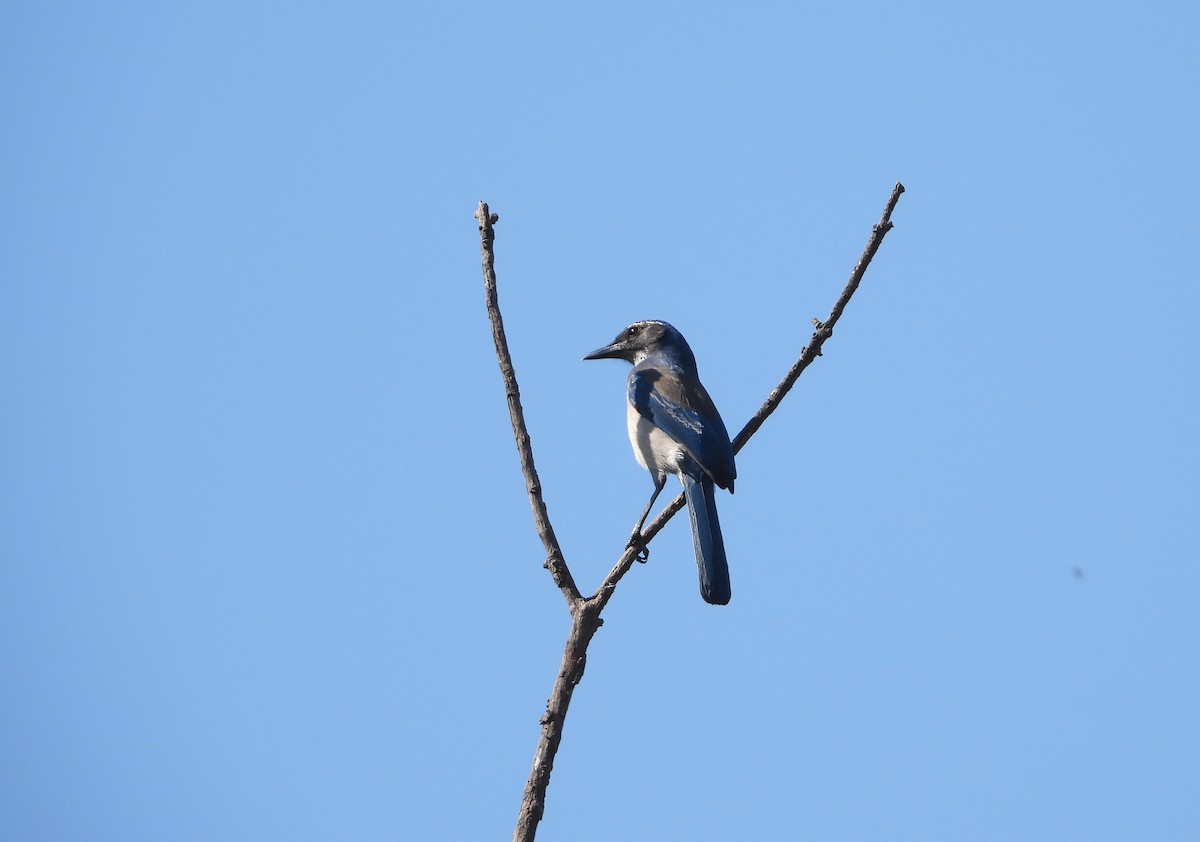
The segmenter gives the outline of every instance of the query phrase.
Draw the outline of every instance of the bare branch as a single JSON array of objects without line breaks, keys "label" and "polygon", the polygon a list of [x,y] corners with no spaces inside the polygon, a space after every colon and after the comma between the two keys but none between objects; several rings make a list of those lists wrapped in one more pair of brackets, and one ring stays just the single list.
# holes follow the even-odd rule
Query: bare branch
[{"label": "bare branch", "polygon": [[[571,607],[572,623],[555,683],[541,722],[541,732],[531,772],[525,785],[513,842],[532,842],[544,811],[545,797],[572,694],[584,674],[587,648],[602,622],[600,615],[619,582],[632,565],[639,549],[628,547],[592,597],[585,599],[581,596],[567,566],[550,523],[534,463],[514,371],[507,346],[497,299],[493,249],[495,215],[481,201],[475,217],[479,220],[486,298],[498,359],[506,391],[512,424],[537,530],[548,555],[545,565]],[[735,451],[740,451],[787,394],[803,371],[818,355],[862,279],[885,234],[893,227],[890,216],[904,188],[897,182],[884,211],[846,285],[825,322],[814,320],[815,332],[793,366],[733,442]],[[681,493],[643,531],[644,544],[649,542],[686,503]]]},{"label": "bare branch", "polygon": [[547,554],[545,565],[573,612],[582,598],[566,563],[549,518],[533,456],[530,437],[525,423],[518,385],[506,339],[498,301],[494,262],[494,225],[500,217],[491,214],[486,203],[481,201],[475,214],[479,224],[486,303],[498,360],[505,389],[513,431],[537,531]]},{"label": "bare branch", "polygon": [[815,330],[809,342],[789,371],[763,404],[733,441],[734,451],[739,451],[774,411],[808,365],[821,354],[821,349],[825,341],[832,336],[833,329],[860,283],[870,263],[886,235],[894,227],[890,217],[904,189],[902,183],[896,182],[880,220],[873,228],[871,236],[852,272],[848,282],[833,307],[826,321],[813,320]]},{"label": "bare branch", "polygon": [[[825,341],[832,335],[834,327],[860,283],[883,238],[894,227],[890,217],[905,187],[897,181],[880,220],[873,228],[872,233],[847,283],[825,322],[814,319],[815,330],[808,345],[803,349],[799,357],[762,405],[733,440],[734,452],[740,451],[778,406],[804,370],[818,356]],[[636,548],[627,548],[591,599],[597,601],[603,607],[611,597],[617,584],[634,563],[637,552]],[[685,497],[681,492],[643,531],[643,543],[647,544],[685,504]]]}]

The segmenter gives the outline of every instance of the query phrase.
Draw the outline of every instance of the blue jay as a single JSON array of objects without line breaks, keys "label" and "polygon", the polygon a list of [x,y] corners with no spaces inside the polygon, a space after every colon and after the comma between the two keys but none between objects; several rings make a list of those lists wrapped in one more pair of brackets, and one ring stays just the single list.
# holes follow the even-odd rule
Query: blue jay
[{"label": "blue jay", "polygon": [[627,416],[628,432],[636,460],[651,473],[655,488],[631,536],[630,546],[640,544],[642,528],[652,506],[665,485],[667,473],[675,474],[683,485],[689,513],[703,599],[710,604],[728,604],[731,594],[728,567],[716,507],[714,484],[733,493],[736,474],[733,449],[725,425],[698,376],[695,358],[683,335],[667,322],[649,320],[635,322],[623,330],[612,343],[585,356],[584,360],[611,358],[626,360],[634,365],[627,382]]}]

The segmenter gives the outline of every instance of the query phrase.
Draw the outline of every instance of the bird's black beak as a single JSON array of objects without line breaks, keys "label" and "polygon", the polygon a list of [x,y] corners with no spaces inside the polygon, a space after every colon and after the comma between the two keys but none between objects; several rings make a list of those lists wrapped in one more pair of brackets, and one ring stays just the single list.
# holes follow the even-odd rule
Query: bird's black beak
[{"label": "bird's black beak", "polygon": [[598,349],[584,356],[582,360],[593,360],[611,358],[619,359],[623,357],[624,350],[619,342],[616,342]]}]

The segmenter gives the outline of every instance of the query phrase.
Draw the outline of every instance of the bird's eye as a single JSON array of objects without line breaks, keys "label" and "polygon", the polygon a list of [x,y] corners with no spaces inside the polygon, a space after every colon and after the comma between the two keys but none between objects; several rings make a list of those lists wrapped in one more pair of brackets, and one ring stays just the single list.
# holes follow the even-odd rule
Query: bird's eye
[{"label": "bird's eye", "polygon": [[627,329],[627,334],[632,337],[637,334],[638,330],[635,326],[632,326]]}]

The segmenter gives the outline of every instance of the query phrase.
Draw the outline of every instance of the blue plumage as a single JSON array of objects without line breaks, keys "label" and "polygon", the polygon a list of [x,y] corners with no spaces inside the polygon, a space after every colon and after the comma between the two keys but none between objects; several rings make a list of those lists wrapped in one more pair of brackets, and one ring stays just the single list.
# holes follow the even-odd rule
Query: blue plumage
[{"label": "blue plumage", "polygon": [[714,485],[733,491],[736,472],[733,450],[726,427],[698,376],[694,355],[683,336],[673,326],[661,321],[638,321],[628,327],[609,345],[587,355],[585,359],[618,358],[634,363],[627,383],[628,431],[636,459],[650,472],[656,487],[631,536],[631,544],[640,542],[640,531],[652,506],[664,486],[667,473],[676,474],[685,488],[703,599],[714,604],[727,604],[730,598],[728,566],[716,508]]}]

